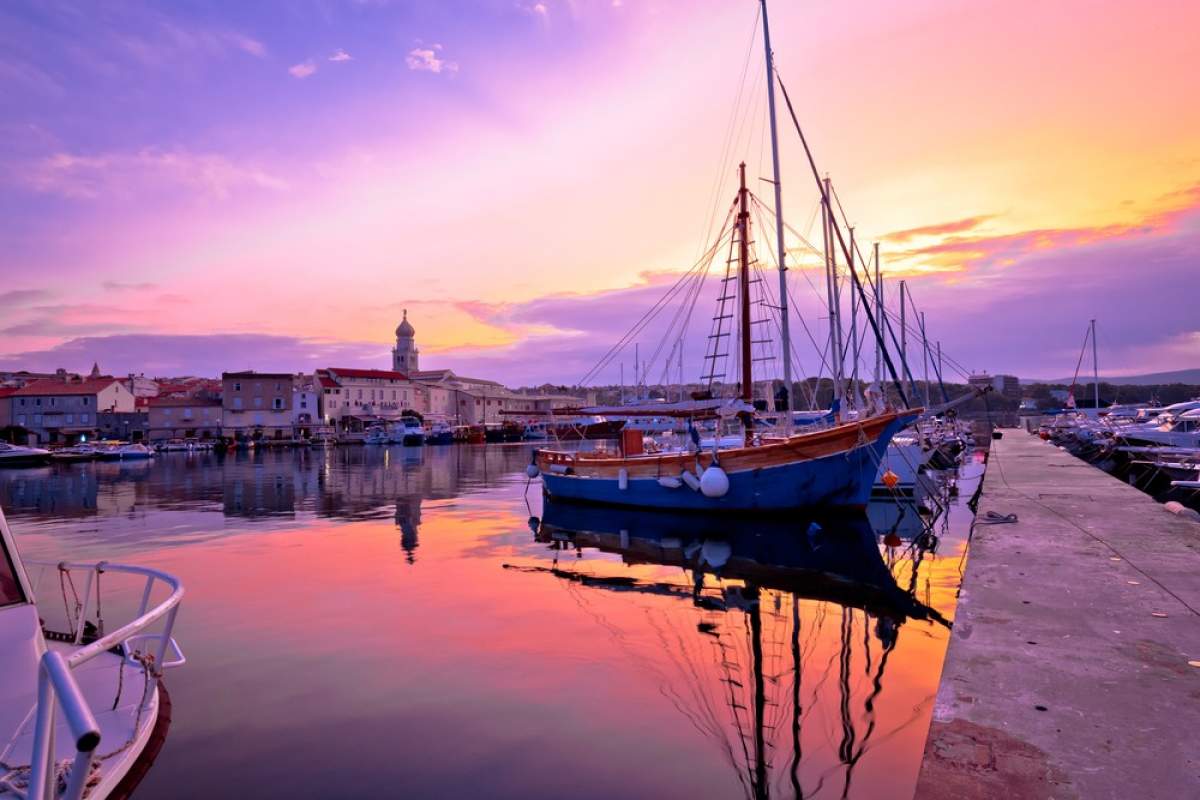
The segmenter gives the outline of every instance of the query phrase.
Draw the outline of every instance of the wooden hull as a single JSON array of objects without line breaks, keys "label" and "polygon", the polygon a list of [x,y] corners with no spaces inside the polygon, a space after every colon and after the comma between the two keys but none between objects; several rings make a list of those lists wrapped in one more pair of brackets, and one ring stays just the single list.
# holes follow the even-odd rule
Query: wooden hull
[{"label": "wooden hull", "polygon": [[878,466],[893,435],[916,418],[916,411],[888,414],[755,447],[738,448],[717,452],[717,458],[729,481],[728,492],[720,497],[707,497],[684,482],[676,486],[666,485],[686,471],[697,477],[715,461],[711,450],[700,454],[678,453],[615,459],[592,454],[542,451],[535,456],[547,497],[558,500],[680,511],[719,512],[772,512],[822,506],[864,507],[869,501]]}]

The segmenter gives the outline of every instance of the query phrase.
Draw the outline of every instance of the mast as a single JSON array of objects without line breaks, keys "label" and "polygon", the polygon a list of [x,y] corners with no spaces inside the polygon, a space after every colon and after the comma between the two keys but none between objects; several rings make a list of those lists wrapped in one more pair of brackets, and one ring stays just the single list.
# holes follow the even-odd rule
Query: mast
[{"label": "mast", "polygon": [[829,320],[831,359],[831,376],[833,383],[833,400],[840,400],[842,395],[839,306],[833,253],[832,212],[830,205],[830,178],[824,178],[825,190],[822,197],[823,234]]},{"label": "mast", "polygon": [[[852,291],[851,296],[851,351],[852,355],[851,374],[851,397],[853,398],[856,410],[861,410],[862,405],[859,401],[859,377],[858,368],[859,346],[857,323],[858,309],[857,297]],[[852,226],[849,230],[850,236],[850,264],[852,273],[855,262],[855,230]]]},{"label": "mast", "polygon": [[902,384],[904,383],[907,375],[907,389],[905,394],[910,397],[912,393],[911,376],[908,365],[907,358],[907,339],[906,316],[906,281],[900,280],[900,299],[901,355],[901,368],[902,372],[900,378]]},{"label": "mast", "polygon": [[1098,416],[1099,410],[1099,392],[1098,361],[1096,331],[1096,319],[1091,319],[1091,334],[1093,354],[1094,382],[1094,406]]},{"label": "mast", "polygon": [[922,343],[925,391],[925,405],[927,409],[931,405],[930,398],[929,367],[930,357],[925,324],[925,312],[921,310],[919,318]]},{"label": "mast", "polygon": [[749,228],[748,192],[745,179],[745,162],[739,164],[739,212],[737,218],[737,224],[739,240],[739,288],[741,336],[741,355],[742,399],[748,403],[752,402],[753,396],[752,369],[752,344],[748,242]]},{"label": "mast", "polygon": [[779,310],[781,322],[783,373],[787,402],[784,431],[790,432],[793,421],[792,413],[794,408],[787,280],[786,251],[784,237],[784,225],[781,191],[781,176],[776,119],[774,66],[770,38],[766,0],[760,0],[766,58],[766,78],[768,90],[768,104],[772,154],[776,232],[776,252],[779,277]]},{"label": "mast", "polygon": [[[879,242],[874,242],[874,257],[875,275],[874,298],[875,315],[876,319],[881,319],[881,313],[883,302],[883,293],[881,279],[881,273],[879,253]],[[877,386],[881,385],[882,373],[882,360],[881,341],[878,336],[875,341],[875,358],[874,381]]]}]

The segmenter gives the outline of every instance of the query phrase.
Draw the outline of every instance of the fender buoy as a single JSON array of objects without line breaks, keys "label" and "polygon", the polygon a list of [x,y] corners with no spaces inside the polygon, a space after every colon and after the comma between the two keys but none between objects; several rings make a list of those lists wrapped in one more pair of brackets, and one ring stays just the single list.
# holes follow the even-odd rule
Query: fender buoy
[{"label": "fender buoy", "polygon": [[730,482],[726,472],[715,464],[706,469],[700,479],[700,491],[705,497],[716,499],[724,496],[729,492]]},{"label": "fender buoy", "polygon": [[538,477],[540,471],[536,464],[531,463],[527,466],[526,471],[527,476],[532,479]]}]

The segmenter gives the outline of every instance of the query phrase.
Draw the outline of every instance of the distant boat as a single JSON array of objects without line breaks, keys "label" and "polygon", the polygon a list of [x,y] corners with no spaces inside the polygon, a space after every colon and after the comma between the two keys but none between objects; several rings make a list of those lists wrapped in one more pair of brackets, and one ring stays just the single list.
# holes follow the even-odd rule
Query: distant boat
[{"label": "distant boat", "polygon": [[425,443],[431,445],[443,445],[453,443],[455,439],[454,430],[452,426],[445,422],[434,422],[430,426],[425,435]]},{"label": "distant boat", "polygon": [[98,459],[107,461],[120,460],[139,460],[153,458],[154,451],[142,443],[120,443],[99,449],[98,454]]},{"label": "distant boat", "polygon": [[393,427],[393,432],[390,439],[393,443],[399,443],[405,446],[421,446],[425,440],[425,432],[420,420],[414,417],[404,416]]},{"label": "distant boat", "polygon": [[389,443],[391,439],[385,427],[381,424],[375,424],[368,427],[362,442],[367,445],[385,445]]},{"label": "distant boat", "polygon": [[81,444],[60,449],[52,452],[52,460],[58,462],[73,463],[91,461],[97,459],[99,455],[98,451],[94,446],[87,444]]},{"label": "distant boat", "polygon": [[27,447],[0,442],[0,467],[13,467],[34,466],[48,463],[51,459],[51,452],[44,449]]}]

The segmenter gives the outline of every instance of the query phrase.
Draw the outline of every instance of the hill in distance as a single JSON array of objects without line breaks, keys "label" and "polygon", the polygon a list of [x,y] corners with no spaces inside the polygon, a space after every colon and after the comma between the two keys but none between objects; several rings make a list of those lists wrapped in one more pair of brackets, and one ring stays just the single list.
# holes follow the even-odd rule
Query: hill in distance
[{"label": "hill in distance", "polygon": [[[1101,373],[1100,382],[1114,385],[1152,385],[1177,384],[1200,385],[1200,367],[1174,371],[1125,376],[1106,376]],[[1051,380],[1039,379],[1021,379],[1023,384],[1033,383],[1068,384],[1072,382],[1070,377]],[[1082,371],[1078,379],[1078,383],[1091,383],[1091,373]]]}]

